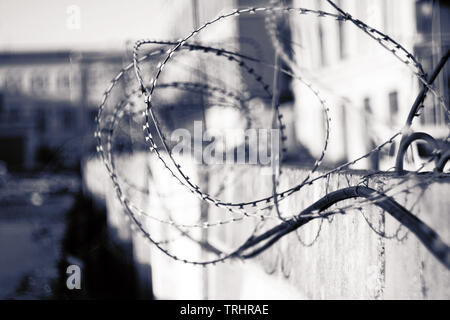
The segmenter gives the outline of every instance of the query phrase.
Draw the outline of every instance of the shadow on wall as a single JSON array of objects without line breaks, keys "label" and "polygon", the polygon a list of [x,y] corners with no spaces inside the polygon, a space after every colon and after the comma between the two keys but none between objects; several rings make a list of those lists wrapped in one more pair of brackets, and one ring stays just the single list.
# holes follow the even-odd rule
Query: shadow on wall
[{"label": "shadow on wall", "polygon": [[[107,230],[106,211],[80,192],[77,196],[74,206],[66,214],[67,223],[66,232],[62,242],[62,257],[58,265],[59,278],[54,287],[54,299],[111,299],[115,298],[128,299],[153,299],[153,294],[150,289],[145,291],[139,286],[137,274],[135,267],[123,248],[117,247],[110,241]],[[81,290],[74,289],[69,290],[66,285],[67,276],[66,272],[68,265],[78,265],[81,270]]]}]

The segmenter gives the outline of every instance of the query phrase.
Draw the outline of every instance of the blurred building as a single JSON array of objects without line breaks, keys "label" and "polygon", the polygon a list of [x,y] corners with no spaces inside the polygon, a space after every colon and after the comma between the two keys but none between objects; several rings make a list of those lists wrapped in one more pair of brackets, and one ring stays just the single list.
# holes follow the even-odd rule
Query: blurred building
[{"label": "blurred building", "polygon": [[[418,80],[406,66],[350,22],[341,22],[328,18],[311,17],[307,15],[291,19],[293,42],[299,44],[293,47],[295,63],[304,71],[303,75],[316,85],[330,106],[331,126],[331,136],[326,160],[331,163],[338,163],[354,159],[364,154],[402,128],[413,102],[421,87]],[[429,74],[450,45],[449,22],[450,7],[447,1],[411,0],[392,1],[388,0],[343,0],[335,2],[354,17],[365,22],[390,36],[419,58],[425,70]],[[296,102],[296,136],[316,157],[320,154],[325,136],[325,120],[323,111],[316,97],[304,85],[293,83]],[[414,122],[413,129],[427,132],[438,138],[446,139],[448,122],[442,109],[429,93],[422,116]],[[380,154],[375,155],[356,164],[353,168],[390,169],[393,165],[397,144]],[[436,86],[448,102],[450,69],[448,63],[435,82]],[[294,0],[294,6],[336,12],[326,1],[304,0]]]},{"label": "blurred building", "polygon": [[107,85],[123,64],[123,55],[111,53],[64,52],[51,52],[0,53],[0,139],[2,147],[0,154],[0,160],[5,161],[9,167],[24,168],[33,168],[41,157],[61,156],[67,153],[64,160],[67,165],[74,165],[79,159],[81,152],[87,152],[92,146],[92,136],[98,104]]},{"label": "blurred building", "polygon": [[[421,86],[408,68],[351,23],[291,13],[284,20],[285,26],[278,28],[278,35],[300,70],[294,70],[316,85],[330,106],[331,132],[326,161],[334,164],[357,158],[388,138],[402,127],[410,108]],[[79,155],[90,148],[83,143],[83,137],[91,138],[97,106],[108,83],[130,58],[121,53],[71,51],[0,53],[0,140],[3,147],[0,153],[0,159],[10,164],[20,164],[27,168],[33,168],[42,149],[69,149],[71,156],[67,159],[76,161]],[[372,26],[388,34],[420,58],[426,72],[430,72],[449,45],[449,5],[443,1],[419,0],[342,0],[337,2],[343,9]],[[288,134],[288,151],[297,156],[302,153],[319,157],[325,138],[324,113],[317,98],[309,89],[295,80],[280,74],[278,84],[279,98]],[[191,81],[204,82],[241,95],[245,93],[266,105],[264,112],[252,112],[258,117],[270,119],[270,99],[255,78],[237,64],[217,56],[189,52],[178,57],[182,73],[175,62],[165,70],[163,81]],[[242,14],[210,25],[191,40],[234,51],[274,64],[275,51],[266,26],[265,14]],[[168,24],[175,39],[187,35],[191,30],[234,8],[270,5],[270,1],[236,0],[203,2],[193,0],[170,6],[171,22],[179,19],[180,23]],[[426,131],[439,138],[445,138],[447,120],[441,108],[429,93],[421,118],[415,120],[414,129]],[[360,162],[354,168],[375,168],[387,169],[392,167],[397,145],[382,153]],[[295,7],[313,8],[331,12],[335,11],[326,1],[306,0],[283,1],[283,4]],[[273,68],[247,61],[248,65],[272,88]],[[446,67],[434,83],[449,101],[449,66]],[[189,113],[200,119],[202,104],[209,104],[206,96]],[[114,94],[122,94],[123,90],[114,90]]]},{"label": "blurred building", "polygon": [[[256,128],[269,128],[272,124],[271,95],[273,91],[275,56],[275,47],[272,41],[268,27],[267,27],[267,14],[252,14],[246,13],[224,19],[207,27],[199,35],[198,40],[217,48],[222,48],[239,53],[252,59],[236,58],[246,63],[244,68],[235,62],[231,63],[226,59],[217,59],[212,63],[204,63],[204,67],[207,71],[206,81],[213,84],[220,77],[221,88],[228,90],[236,90],[241,97],[250,99],[248,106],[252,111],[252,126]],[[305,158],[305,149],[296,141],[294,131],[293,102],[294,98],[291,85],[292,79],[281,72],[277,72],[277,98],[283,117],[284,134],[288,137],[284,145],[286,159],[297,160]],[[216,17],[221,14],[231,13],[232,9],[241,8],[262,7],[276,6],[280,4],[270,0],[257,1],[253,0],[234,0],[224,3],[217,1],[212,1],[198,5],[198,20],[203,23]],[[278,25],[277,30],[282,36],[280,42],[290,50],[290,33],[289,19]],[[207,122],[210,127],[220,127],[224,125],[222,116],[217,116],[217,122]],[[286,6],[292,5],[292,1],[288,0],[281,3]],[[231,128],[236,128],[236,122],[226,123]],[[280,66],[286,68],[284,62],[280,60]],[[229,109],[230,117],[236,111]],[[259,62],[251,61],[254,59]]]}]

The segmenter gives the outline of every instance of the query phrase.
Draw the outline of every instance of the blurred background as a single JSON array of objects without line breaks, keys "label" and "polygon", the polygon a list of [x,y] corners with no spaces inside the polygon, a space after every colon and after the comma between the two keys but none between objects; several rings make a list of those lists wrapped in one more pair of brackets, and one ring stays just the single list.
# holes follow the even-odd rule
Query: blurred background
[{"label": "blurred background", "polygon": [[[114,245],[109,231],[104,203],[87,192],[83,174],[86,161],[95,157],[95,120],[103,93],[122,68],[132,62],[133,46],[138,39],[175,40],[184,37],[204,23],[235,8],[270,5],[270,1],[242,0],[213,1],[191,0],[132,0],[128,1],[46,0],[35,1],[1,0],[0,6],[0,299],[47,299],[117,297],[154,298],[151,269],[136,267],[126,249]],[[358,157],[389,138],[401,128],[421,85],[409,69],[351,24],[333,20],[287,15],[277,20],[276,31],[282,46],[304,75],[320,89],[330,106],[331,134],[325,166],[330,168]],[[417,57],[427,73],[431,73],[441,57],[450,47],[450,5],[444,0],[339,0],[338,5],[359,19],[389,35]],[[317,98],[304,86],[287,75],[280,75],[278,86],[280,107],[286,123],[286,163],[309,167],[321,153],[326,134],[324,115]],[[199,55],[181,56],[164,80],[209,83],[242,94],[257,107],[261,105],[260,121],[270,121],[270,101],[257,82],[249,80],[247,73],[223,59]],[[275,65],[275,49],[263,15],[241,15],[213,26],[192,40],[231,50]],[[200,119],[203,105],[215,105],[205,96],[190,96],[162,91],[157,97],[171,114],[160,113],[165,130],[191,127],[194,119]],[[448,118],[436,99],[429,94],[423,113],[414,125],[414,129],[428,132],[445,144],[448,131]],[[393,168],[397,145],[353,165],[354,170],[388,170]],[[83,284],[87,289],[77,293],[65,288],[66,268],[69,264],[82,265],[86,275]],[[116,102],[138,86],[132,69],[119,81],[109,100]],[[409,152],[406,168],[412,168],[432,154],[420,141]],[[301,7],[336,12],[326,1],[310,0],[282,1],[284,6]],[[450,84],[450,68],[448,64],[435,81],[436,88],[449,102]],[[143,150],[133,137],[114,146],[117,152]],[[225,114],[209,111],[208,126],[215,127],[223,125]],[[254,64],[266,83],[272,85],[274,69]],[[146,61],[148,82],[157,61]],[[118,273],[124,276],[113,285],[108,279]],[[142,273],[151,278],[142,286]]]}]

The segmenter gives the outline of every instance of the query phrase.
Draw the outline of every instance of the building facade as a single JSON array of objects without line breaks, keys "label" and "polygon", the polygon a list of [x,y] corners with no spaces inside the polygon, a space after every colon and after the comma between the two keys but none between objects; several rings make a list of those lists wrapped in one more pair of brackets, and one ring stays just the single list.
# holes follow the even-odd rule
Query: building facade
[{"label": "building facade", "polygon": [[[350,22],[337,21],[333,19],[304,16],[295,18],[291,20],[293,41],[301,45],[293,47],[295,61],[302,69],[303,75],[316,85],[330,107],[331,125],[330,141],[326,161],[333,163],[340,163],[358,158],[376,146],[387,140],[403,127],[410,109],[421,87],[419,81],[407,66],[402,63]],[[371,26],[387,34],[404,46],[407,50],[419,58],[426,72],[430,74],[442,55],[449,47],[449,6],[445,1],[403,0],[398,1],[342,0],[336,2],[347,12]],[[316,157],[321,153],[326,133],[324,115],[318,100],[309,89],[295,81],[294,85],[296,112],[296,136]],[[413,130],[428,132],[436,138],[446,139],[448,121],[441,107],[429,93],[422,116],[414,121]],[[387,170],[394,166],[394,157],[398,144],[354,165],[355,169],[378,169]],[[336,11],[325,1],[295,0],[294,7],[303,7],[332,12]],[[449,69],[448,64],[441,73],[435,83],[448,102]]]},{"label": "building facade", "polygon": [[0,53],[0,139],[2,143],[2,149],[0,153],[0,160],[5,162],[9,167],[33,169],[39,161],[45,160],[46,153],[52,153],[56,156],[61,156],[65,165],[73,165],[78,161],[82,152],[89,152],[92,147],[92,137],[94,126],[94,120],[102,94],[107,85],[123,64],[123,58],[121,54],[111,54],[68,52],[29,52],[25,53]]}]

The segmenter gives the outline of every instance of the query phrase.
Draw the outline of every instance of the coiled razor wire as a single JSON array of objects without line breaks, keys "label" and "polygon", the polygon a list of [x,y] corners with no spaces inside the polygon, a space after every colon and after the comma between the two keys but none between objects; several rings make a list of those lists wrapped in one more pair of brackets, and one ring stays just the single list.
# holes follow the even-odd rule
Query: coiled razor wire
[{"label": "coiled razor wire", "polygon": [[[250,258],[265,250],[282,237],[315,219],[321,219],[320,226],[312,243],[308,244],[299,239],[305,245],[312,245],[318,238],[324,218],[353,209],[362,210],[363,206],[376,205],[388,212],[401,222],[399,229],[391,237],[396,237],[402,225],[414,233],[433,254],[446,266],[450,267],[449,248],[429,227],[392,199],[394,195],[411,192],[412,188],[419,187],[423,188],[436,181],[445,179],[446,175],[437,171],[420,177],[415,185],[408,185],[408,181],[416,178],[425,166],[446,154],[447,150],[433,150],[433,156],[416,170],[397,177],[398,181],[387,188],[377,191],[362,185],[346,188],[329,193],[306,209],[290,215],[282,215],[278,207],[279,202],[322,179],[328,179],[333,174],[338,173],[379,151],[407,133],[408,125],[362,156],[314,177],[324,159],[330,136],[330,118],[327,103],[313,83],[305,78],[302,71],[289,56],[279,39],[277,28],[277,14],[311,15],[320,18],[329,18],[352,23],[408,67],[428,91],[433,94],[449,116],[449,109],[444,99],[427,79],[423,68],[416,58],[401,45],[390,37],[348,14],[331,1],[326,0],[339,12],[335,14],[319,10],[285,7],[265,7],[238,9],[205,23],[185,37],[177,41],[140,40],[135,43],[133,54],[133,62],[122,69],[111,82],[104,94],[96,116],[97,129],[95,133],[98,151],[110,176],[117,196],[132,224],[133,228],[139,231],[162,252],[173,259],[196,265],[210,265],[231,258]],[[271,88],[248,62],[273,69],[275,73],[283,73],[301,82],[316,96],[324,112],[326,132],[323,147],[320,155],[305,178],[299,183],[282,191],[277,191],[281,168],[272,175],[273,191],[272,195],[245,202],[225,202],[205,192],[192,180],[172,154],[155,109],[154,94],[159,89],[174,88],[220,99],[213,105],[235,106],[247,118],[247,129],[251,124],[248,107],[249,97],[242,98],[236,93],[216,86],[193,82],[176,82],[157,84],[166,66],[172,62],[174,56],[183,50],[200,52],[228,60],[236,65],[260,84],[268,99],[272,101],[273,127],[281,132],[282,155],[286,152],[283,116],[279,110],[277,80]],[[161,164],[178,183],[202,200],[236,216],[217,221],[199,221],[191,224],[177,223],[166,209],[167,219],[156,217],[133,203],[129,194],[139,189],[117,172],[113,157],[113,141],[116,128],[124,115],[135,116],[140,114],[145,118],[143,128],[145,143]],[[277,55],[289,68],[282,68],[279,63],[272,64],[260,59],[228,50],[191,42],[192,38],[213,24],[243,14],[265,14],[267,28]],[[282,220],[280,224],[259,235],[254,234],[258,228],[236,249],[228,253],[222,252],[212,245],[192,238],[184,229],[191,228],[208,228],[241,221],[246,218]],[[164,247],[171,239],[156,241],[145,227],[142,218],[147,218],[176,227],[185,236],[219,257],[206,261],[194,261],[178,257]],[[114,107],[112,115],[104,114],[107,102],[114,88],[130,71],[134,71],[138,86]],[[157,65],[154,77],[146,84],[140,64],[164,56]],[[144,45],[161,46],[161,48],[139,57],[139,49]],[[340,201],[355,197],[363,198],[345,206],[328,209]],[[134,108],[130,100],[134,98],[139,98],[145,103],[142,109]],[[387,235],[370,226],[380,236]],[[227,187],[224,182],[218,189],[223,191]],[[277,217],[270,213],[275,206]],[[157,133],[157,138],[152,135],[151,128]],[[370,225],[368,218],[363,214],[365,221]],[[424,107],[422,102],[416,111]],[[158,146],[157,141],[162,145],[162,150]],[[419,116],[418,111],[412,118]],[[125,191],[122,182],[129,191]],[[398,190],[403,184],[407,186]]]}]

